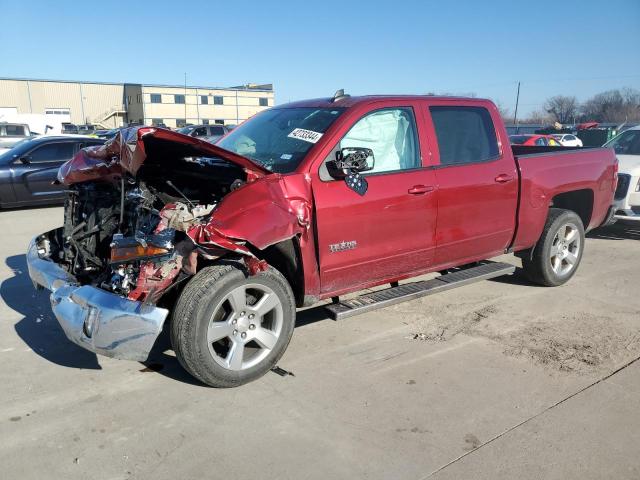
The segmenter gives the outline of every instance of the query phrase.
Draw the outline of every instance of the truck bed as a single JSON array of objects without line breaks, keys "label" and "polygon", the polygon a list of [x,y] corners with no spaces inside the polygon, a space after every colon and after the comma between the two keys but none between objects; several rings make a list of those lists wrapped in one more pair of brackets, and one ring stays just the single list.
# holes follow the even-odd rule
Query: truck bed
[{"label": "truck bed", "polygon": [[528,248],[535,244],[546,220],[549,206],[568,207],[563,202],[573,201],[572,209],[577,210],[583,220],[586,231],[600,226],[606,218],[612,202],[612,197],[616,182],[616,159],[614,151],[608,148],[553,147],[543,146],[528,146],[512,145],[512,149],[518,170],[521,187],[517,215],[517,229],[511,248],[516,251]]}]

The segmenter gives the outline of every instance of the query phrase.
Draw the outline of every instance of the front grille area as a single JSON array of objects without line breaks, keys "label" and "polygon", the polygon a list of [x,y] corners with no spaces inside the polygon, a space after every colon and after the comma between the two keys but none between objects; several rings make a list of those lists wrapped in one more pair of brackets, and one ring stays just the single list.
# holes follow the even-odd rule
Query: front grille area
[{"label": "front grille area", "polygon": [[631,175],[627,174],[618,174],[618,181],[616,190],[614,196],[615,199],[618,200],[625,198],[627,194],[630,185]]}]

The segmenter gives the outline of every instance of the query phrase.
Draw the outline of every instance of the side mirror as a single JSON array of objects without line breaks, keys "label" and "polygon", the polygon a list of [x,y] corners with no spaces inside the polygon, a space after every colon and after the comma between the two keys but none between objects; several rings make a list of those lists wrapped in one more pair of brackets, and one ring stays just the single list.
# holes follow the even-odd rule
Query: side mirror
[{"label": "side mirror", "polygon": [[375,164],[375,159],[372,149],[361,147],[345,147],[336,152],[336,160],[327,161],[326,164],[328,172],[334,179],[344,179],[350,174],[355,173],[359,173],[372,170]]},{"label": "side mirror", "polygon": [[26,165],[31,163],[31,157],[32,156],[26,155],[19,158],[20,162]]}]

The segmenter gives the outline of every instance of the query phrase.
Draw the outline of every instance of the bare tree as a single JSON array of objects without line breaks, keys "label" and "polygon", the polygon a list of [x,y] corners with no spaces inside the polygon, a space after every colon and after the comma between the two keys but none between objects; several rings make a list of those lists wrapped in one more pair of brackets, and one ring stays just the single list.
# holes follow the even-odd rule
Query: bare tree
[{"label": "bare tree", "polygon": [[581,119],[585,121],[610,122],[640,121],[640,91],[630,88],[625,88],[611,90],[597,94],[582,105],[581,112]]},{"label": "bare tree", "polygon": [[494,102],[502,118],[506,123],[510,123],[513,122],[513,117],[509,108],[505,107],[499,100],[495,99]]},{"label": "bare tree", "polygon": [[578,112],[578,102],[576,96],[567,96],[557,95],[547,100],[544,107],[547,113],[551,115],[552,120],[562,124],[571,123],[573,122]]},{"label": "bare tree", "polygon": [[519,123],[524,124],[545,124],[550,123],[551,120],[549,116],[546,111],[540,110],[534,110],[526,117],[519,120]]}]

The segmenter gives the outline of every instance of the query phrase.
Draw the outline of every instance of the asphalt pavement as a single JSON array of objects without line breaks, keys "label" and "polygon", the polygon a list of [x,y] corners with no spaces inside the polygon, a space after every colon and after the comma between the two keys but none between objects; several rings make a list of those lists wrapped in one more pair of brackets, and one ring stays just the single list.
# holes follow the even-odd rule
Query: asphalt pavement
[{"label": "asphalt pavement", "polygon": [[[242,388],[219,390],[200,385],[181,369],[171,351],[159,352],[147,365],[98,357],[68,342],[50,311],[47,293],[34,291],[26,270],[24,253],[30,237],[62,223],[62,208],[0,211],[2,263],[0,267],[0,478],[39,479],[348,479],[640,479],[640,227],[616,226],[590,233],[580,270],[569,284],[552,289],[529,285],[518,272],[514,275],[480,283],[335,322],[319,306],[300,312],[294,338],[279,365],[294,375],[270,374]],[[521,265],[513,256],[500,258]]]}]

